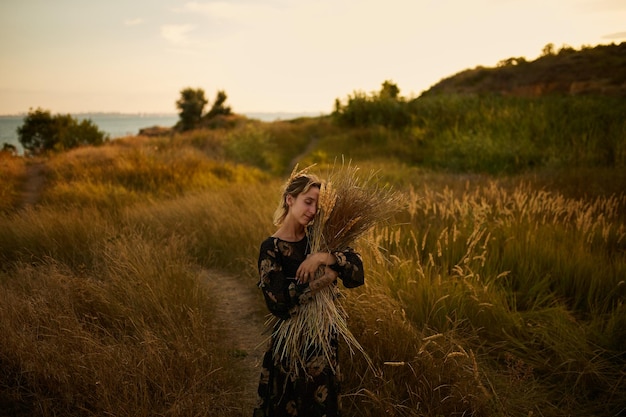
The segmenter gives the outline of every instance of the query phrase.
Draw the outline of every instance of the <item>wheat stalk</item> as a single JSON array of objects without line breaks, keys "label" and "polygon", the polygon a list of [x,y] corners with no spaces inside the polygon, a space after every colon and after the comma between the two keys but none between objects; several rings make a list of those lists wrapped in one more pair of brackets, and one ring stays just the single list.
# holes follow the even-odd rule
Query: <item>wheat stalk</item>
[{"label": "wheat stalk", "polygon": [[[389,219],[400,207],[400,195],[387,188],[375,185],[373,172],[369,177],[363,178],[358,175],[358,167],[342,164],[339,169],[333,168],[321,185],[318,203],[318,210],[312,225],[307,231],[311,248],[311,253],[340,251],[348,249],[361,237],[376,224]],[[316,357],[323,356],[326,362],[335,373],[332,359],[336,354],[330,343],[331,338],[335,336],[344,338],[353,355],[355,349],[363,354],[371,368],[374,369],[372,362],[358,341],[350,331],[347,322],[347,315],[339,301],[340,291],[338,285],[330,285],[315,293],[309,302],[300,305],[297,313],[290,318],[279,323],[274,333],[275,347],[275,358],[287,366],[286,371],[297,377],[302,369],[307,373],[307,362]]]}]

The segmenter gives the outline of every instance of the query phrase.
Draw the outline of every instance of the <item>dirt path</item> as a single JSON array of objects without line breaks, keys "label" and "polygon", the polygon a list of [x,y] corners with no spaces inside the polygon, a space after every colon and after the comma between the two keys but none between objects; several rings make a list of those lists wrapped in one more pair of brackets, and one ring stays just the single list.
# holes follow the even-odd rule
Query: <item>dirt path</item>
[{"label": "dirt path", "polygon": [[218,304],[216,309],[219,313],[218,325],[225,338],[219,342],[226,345],[226,349],[231,350],[233,358],[241,361],[246,372],[241,379],[241,416],[252,416],[252,410],[256,403],[256,392],[260,370],[260,365],[265,346],[264,321],[267,312],[254,282],[243,281],[238,277],[212,270],[202,272],[201,279],[206,282],[210,292],[215,295],[215,300]]},{"label": "dirt path", "polygon": [[[290,163],[287,167],[286,175],[290,174],[295,165],[299,163],[301,159],[308,155],[315,147],[319,141],[319,138],[315,136],[311,136],[309,142],[307,146],[303,151],[303,152],[293,158]],[[305,167],[300,167],[303,168]]]},{"label": "dirt path", "polygon": [[40,195],[45,183],[45,164],[42,162],[34,161],[28,163],[26,170],[26,179],[22,189],[21,202],[21,208],[26,208],[37,204],[40,198]]}]

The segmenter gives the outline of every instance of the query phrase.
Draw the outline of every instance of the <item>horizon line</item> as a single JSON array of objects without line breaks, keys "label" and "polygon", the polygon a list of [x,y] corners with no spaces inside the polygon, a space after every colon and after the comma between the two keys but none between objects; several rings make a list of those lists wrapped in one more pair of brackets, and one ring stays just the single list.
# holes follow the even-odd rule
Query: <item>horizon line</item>
[{"label": "horizon line", "polygon": [[[180,114],[176,112],[140,112],[104,111],[81,111],[79,112],[57,112],[53,114],[87,115],[117,115],[140,116],[177,116]],[[326,111],[246,111],[242,112],[233,112],[233,114],[249,115],[252,114],[296,114],[319,115],[323,115],[329,113]],[[19,117],[28,115],[29,112],[20,112],[18,113],[6,113],[0,114],[0,117]],[[43,111],[49,111],[48,109]]]}]

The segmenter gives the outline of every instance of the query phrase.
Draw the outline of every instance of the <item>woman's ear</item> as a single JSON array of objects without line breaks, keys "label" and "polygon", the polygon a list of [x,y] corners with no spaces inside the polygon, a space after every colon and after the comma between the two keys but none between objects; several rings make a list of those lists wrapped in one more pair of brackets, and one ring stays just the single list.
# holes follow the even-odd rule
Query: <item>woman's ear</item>
[{"label": "woman's ear", "polygon": [[292,207],[291,206],[293,203],[293,196],[289,194],[286,197],[286,203],[288,207]]}]

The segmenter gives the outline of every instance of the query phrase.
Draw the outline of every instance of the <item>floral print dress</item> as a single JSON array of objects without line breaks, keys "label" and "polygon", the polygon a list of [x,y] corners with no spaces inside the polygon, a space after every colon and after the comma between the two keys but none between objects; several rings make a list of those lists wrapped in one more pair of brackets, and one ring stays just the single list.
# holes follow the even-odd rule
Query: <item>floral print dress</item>
[{"label": "floral print dress", "polygon": [[[323,356],[314,356],[308,360],[306,372],[299,372],[299,376],[290,375],[285,371],[286,367],[274,358],[274,340],[270,340],[268,350],[264,353],[260,381],[258,389],[259,401],[258,407],[254,411],[254,417],[336,417],[340,415],[339,389],[341,380],[340,369],[337,362],[337,337],[332,337],[333,355],[328,359]],[[269,311],[280,320],[289,320],[292,314],[297,314],[298,305],[310,299],[308,284],[297,284],[295,277],[298,268],[310,251],[306,235],[302,240],[295,242],[288,242],[275,237],[269,237],[261,245],[258,266],[260,278],[258,285],[262,291]],[[359,254],[350,249],[333,253],[337,259],[337,264],[330,266],[337,271],[345,288],[353,288],[364,284],[364,275],[362,261]]]}]

